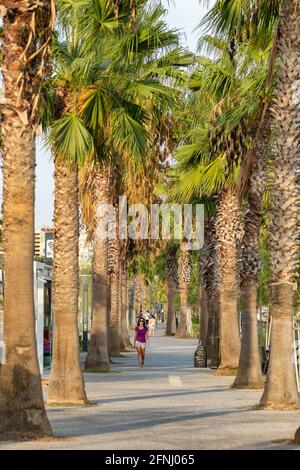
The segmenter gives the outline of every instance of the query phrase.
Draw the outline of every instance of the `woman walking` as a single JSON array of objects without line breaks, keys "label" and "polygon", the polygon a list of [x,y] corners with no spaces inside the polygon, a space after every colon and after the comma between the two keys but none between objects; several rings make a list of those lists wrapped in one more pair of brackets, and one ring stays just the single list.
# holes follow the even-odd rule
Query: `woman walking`
[{"label": "woman walking", "polygon": [[151,317],[149,321],[149,333],[150,337],[155,335],[156,324],[156,320],[154,315],[151,315]]},{"label": "woman walking", "polygon": [[138,320],[138,324],[136,328],[135,329],[135,337],[134,346],[137,350],[138,354],[138,362],[140,369],[144,364],[146,344],[146,343],[149,339],[148,338],[148,329],[145,324],[145,320],[143,318]]}]

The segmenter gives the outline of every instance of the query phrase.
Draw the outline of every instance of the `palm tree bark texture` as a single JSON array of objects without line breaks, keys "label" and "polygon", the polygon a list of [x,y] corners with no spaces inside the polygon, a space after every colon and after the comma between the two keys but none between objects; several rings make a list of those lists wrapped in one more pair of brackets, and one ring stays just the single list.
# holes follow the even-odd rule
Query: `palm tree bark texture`
[{"label": "palm tree bark texture", "polygon": [[203,251],[204,253],[203,247],[199,252],[198,266],[199,280],[199,320],[200,330],[199,339],[204,346],[206,339],[207,335],[208,323],[207,296],[206,290],[204,284],[203,272],[204,268],[204,256]]},{"label": "palm tree bark texture", "polygon": [[119,276],[119,258],[120,250],[119,248],[120,242],[118,238],[113,240],[109,240],[108,246],[109,260],[109,274],[111,299],[110,318],[110,338],[109,342],[110,348],[110,355],[116,357],[120,356],[120,336],[119,313],[119,302],[120,298],[119,291],[120,287]]},{"label": "palm tree bark texture", "polygon": [[241,266],[240,275],[241,285],[242,323],[242,332],[241,351],[237,376],[234,382],[234,387],[241,388],[263,388],[264,383],[261,366],[261,360],[259,348],[257,320],[257,294],[259,263],[259,250],[260,228],[262,213],[262,202],[266,178],[266,168],[270,136],[270,115],[268,109],[264,116],[260,135],[255,138],[253,142],[253,151],[254,163],[251,172],[248,193],[248,202],[245,212],[245,229],[242,243],[241,254]]},{"label": "palm tree bark texture", "polygon": [[191,264],[190,255],[188,249],[188,242],[185,240],[181,242],[180,251],[180,255],[178,261],[178,276],[179,282],[180,304],[180,309],[179,324],[177,333],[177,337],[184,338],[186,335],[187,318],[188,296],[188,287],[190,282],[191,276]]},{"label": "palm tree bark texture", "polygon": [[172,247],[167,256],[166,265],[167,287],[167,316],[166,333],[169,337],[176,334],[176,323],[174,301],[174,297],[176,292],[177,284],[177,264],[176,253]]},{"label": "palm tree bark texture", "polygon": [[96,201],[95,222],[95,226],[93,236],[93,297],[92,318],[91,335],[88,348],[88,352],[85,363],[85,369],[104,369],[109,370],[110,364],[108,348],[108,334],[107,313],[108,307],[107,303],[108,291],[107,287],[108,281],[107,265],[108,249],[108,241],[103,236],[101,229],[105,222],[106,215],[102,209],[102,204],[109,204],[109,176],[108,171],[102,168],[98,162],[96,165],[95,184],[95,192],[94,196]]},{"label": "palm tree bark texture", "polygon": [[[48,64],[49,51],[47,46],[50,40],[54,18],[49,1],[36,2],[32,1],[1,1],[1,15],[3,16],[2,59],[2,74],[4,85],[4,97],[1,108],[2,120],[1,124],[4,186],[3,203],[4,269],[4,323],[5,363],[2,364],[0,378],[0,436],[11,433],[16,437],[24,435],[40,436],[52,433],[45,411],[37,355],[33,285],[34,221],[35,181],[35,132],[37,121],[36,111],[43,79],[48,76],[43,64]],[[35,20],[35,29],[31,27]]]},{"label": "palm tree bark texture", "polygon": [[71,404],[75,405],[87,403],[83,378],[80,365],[79,348],[78,319],[79,277],[78,251],[79,229],[78,192],[78,172],[76,163],[70,164],[64,163],[62,159],[55,156],[55,189],[54,222],[55,229],[54,238],[53,283],[53,305],[54,325],[53,356],[48,393],[48,404]]},{"label": "palm tree bark texture", "polygon": [[220,274],[220,356],[221,360],[219,368],[225,372],[238,368],[240,352],[240,336],[238,312],[237,308],[238,288],[238,256],[239,244],[243,233],[242,228],[241,212],[239,208],[239,202],[235,190],[230,189],[224,189],[220,197],[216,219],[216,229],[217,245]]},{"label": "palm tree bark texture", "polygon": [[211,215],[206,222],[205,227],[205,243],[203,249],[203,283],[207,296],[208,321],[205,345],[208,357],[211,361],[211,367],[218,368],[220,360],[219,345],[219,332],[220,310],[220,278],[218,264],[218,259],[216,233],[216,217]]},{"label": "palm tree bark texture", "polygon": [[[272,318],[272,324],[270,348],[270,360],[265,388],[260,403],[261,407],[281,408],[286,407],[298,408],[300,404],[297,390],[293,357],[293,305],[296,267],[299,263],[299,208],[300,190],[297,178],[299,172],[300,152],[300,97],[299,88],[300,66],[300,4],[299,0],[288,0],[282,2],[279,23],[277,43],[277,56],[280,63],[280,67],[277,78],[277,93],[274,108],[273,180],[271,189],[269,237],[269,246],[273,279],[270,288],[270,311]],[[296,438],[300,441],[299,430]]]},{"label": "palm tree bark texture", "polygon": [[120,280],[121,300],[120,304],[121,314],[121,349],[124,350],[131,349],[132,345],[130,341],[128,330],[127,312],[128,298],[128,292],[127,283],[128,283],[126,266],[127,264],[124,258],[121,263],[120,276]]}]

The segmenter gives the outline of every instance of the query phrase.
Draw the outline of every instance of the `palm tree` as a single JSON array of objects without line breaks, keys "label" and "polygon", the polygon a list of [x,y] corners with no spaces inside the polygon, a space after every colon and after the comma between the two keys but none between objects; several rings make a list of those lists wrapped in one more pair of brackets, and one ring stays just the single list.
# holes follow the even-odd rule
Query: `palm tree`
[{"label": "palm tree", "polygon": [[207,261],[204,256],[204,250],[203,248],[199,250],[198,264],[199,286],[199,319],[200,329],[199,340],[204,346],[206,339],[207,335],[208,323],[207,292],[204,285],[204,270],[206,269],[206,265]]},{"label": "palm tree", "polygon": [[[299,407],[299,400],[296,384],[293,360],[293,308],[295,269],[299,262],[299,185],[297,180],[299,168],[299,108],[300,104],[298,91],[300,69],[298,59],[300,51],[299,30],[299,2],[295,0],[282,1],[279,25],[277,47],[277,55],[280,62],[280,68],[277,78],[277,89],[276,102],[274,106],[274,117],[273,176],[271,192],[271,201],[269,235],[270,241],[269,245],[273,278],[271,284],[271,300],[270,311],[272,316],[271,349],[270,361],[265,389],[260,403],[261,407]],[[295,438],[299,439],[299,431]]]},{"label": "palm tree", "polygon": [[177,277],[177,247],[171,244],[168,249],[166,263],[166,270],[167,292],[167,317],[166,334],[171,336],[176,334],[176,324],[174,302],[174,298],[177,287],[178,278]]},{"label": "palm tree", "polygon": [[52,433],[45,411],[37,355],[35,328],[35,318],[33,286],[34,208],[35,174],[35,135],[38,125],[38,111],[41,87],[49,72],[49,47],[54,19],[54,2],[47,1],[37,2],[5,0],[1,2],[1,16],[3,16],[2,60],[2,74],[4,85],[4,101],[1,106],[2,120],[1,125],[4,187],[3,204],[4,270],[5,281],[4,288],[4,320],[5,364],[2,364],[0,379],[0,433],[29,434],[36,436]]},{"label": "palm tree", "polygon": [[[96,208],[96,213],[92,215],[96,227],[93,231],[93,290],[92,321],[91,336],[88,347],[88,352],[85,363],[85,369],[93,369],[97,368],[104,369],[109,369],[110,364],[108,342],[107,302],[108,294],[108,269],[107,265],[108,249],[108,245],[107,241],[101,234],[101,229],[105,222],[105,214],[100,210],[102,205],[108,204],[110,200],[109,181],[109,169],[102,167],[98,161],[95,165],[95,171],[92,176],[93,180],[93,198]],[[82,194],[81,200],[84,206],[83,198],[85,194]]]},{"label": "palm tree", "polygon": [[248,196],[247,207],[245,213],[245,227],[244,236],[242,242],[240,278],[241,276],[241,299],[243,316],[242,327],[242,333],[241,352],[237,376],[234,382],[234,387],[249,388],[262,388],[264,384],[261,367],[261,361],[258,346],[257,311],[257,295],[258,275],[260,262],[259,257],[259,248],[260,232],[263,195],[265,187],[266,177],[266,169],[270,136],[270,130],[269,123],[270,119],[269,110],[265,114],[259,138],[254,138],[252,145],[253,156],[254,162],[251,171],[248,187]]},{"label": "palm tree", "polygon": [[[76,68],[83,52],[82,48],[76,39],[76,28],[73,21],[65,28],[67,43],[60,43],[54,40],[53,53],[56,73],[49,84],[50,94],[53,100],[54,110],[45,106],[45,126],[51,127],[48,138],[54,157],[55,170],[54,235],[53,286],[53,317],[54,323],[52,364],[48,392],[48,404],[85,404],[87,400],[80,363],[79,346],[78,320],[79,278],[79,208],[78,163],[82,160],[82,156],[90,153],[93,143],[92,135],[84,128],[82,120],[78,119],[73,110],[81,84],[80,73]],[[87,76],[83,73],[83,80]],[[73,73],[76,69],[75,79]]]},{"label": "palm tree", "polygon": [[218,264],[217,247],[215,221],[215,215],[211,214],[207,218],[205,229],[205,244],[203,250],[204,250],[203,283],[207,298],[208,317],[207,334],[205,340],[205,346],[208,356],[211,360],[211,367],[218,367],[220,362],[219,342],[220,336],[219,331],[220,309],[220,277]]},{"label": "palm tree", "polygon": [[[115,22],[114,13],[105,0],[97,0],[97,10],[93,3],[87,1],[87,9],[78,27],[82,29],[86,42],[102,31],[106,41],[101,41],[95,57],[90,53],[96,65],[94,69],[87,64],[86,68],[92,70],[91,78],[92,82],[87,81],[85,88],[79,95],[76,103],[79,121],[84,123],[95,139],[94,151],[98,159],[110,159],[110,165],[115,168],[112,180],[117,181],[126,167],[126,174],[135,175],[142,165],[141,157],[150,141],[150,131],[158,118],[154,119],[154,112],[158,115],[162,108],[160,103],[164,100],[169,102],[170,86],[166,87],[162,82],[162,78],[169,74],[174,60],[185,60],[181,50],[176,50],[178,42],[178,32],[167,30],[162,18],[164,11],[160,5],[136,10],[135,15],[136,23],[134,29],[124,21],[126,11],[121,14],[120,1],[118,10],[119,20]],[[111,347],[115,354],[119,354],[116,331],[120,331],[120,278],[119,274],[120,256],[116,254],[119,249],[119,240],[110,242],[108,249],[111,290]],[[97,228],[94,220],[87,221],[95,226],[94,233]],[[112,197],[116,197],[117,186]],[[99,69],[99,56],[102,61]],[[158,52],[160,57],[158,62],[157,57]],[[122,80],[115,79],[122,76]],[[117,294],[119,299],[114,298]],[[148,128],[146,133],[144,127]]]},{"label": "palm tree", "polygon": [[108,257],[110,292],[111,303],[110,310],[110,338],[109,342],[110,346],[110,354],[115,357],[120,356],[120,332],[119,309],[120,309],[119,302],[120,298],[119,293],[120,284],[119,279],[119,259],[120,249],[119,244],[120,242],[118,238],[114,240],[109,240],[108,247]]},{"label": "palm tree", "polygon": [[180,245],[180,254],[178,260],[178,281],[180,297],[180,310],[179,323],[177,333],[178,337],[182,338],[186,336],[187,313],[188,293],[188,287],[190,282],[191,276],[191,264],[190,255],[188,249],[188,242],[185,240],[183,240]]},{"label": "palm tree", "polygon": [[56,155],[55,160],[55,172],[54,237],[53,282],[53,307],[54,319],[52,364],[48,392],[48,404],[85,404],[87,400],[84,385],[80,364],[79,352],[78,327],[79,270],[78,259],[79,254],[78,250],[79,228],[78,173],[76,163],[68,164]]},{"label": "palm tree", "polygon": [[[264,187],[269,134],[269,105],[274,65],[274,48],[270,52],[277,20],[279,2],[275,2],[271,5],[267,2],[237,2],[233,1],[224,3],[218,1],[203,22],[218,36],[224,37],[235,42],[238,48],[242,50],[244,56],[243,61],[250,71],[242,79],[240,96],[241,102],[238,117],[239,122],[247,116],[248,122],[248,134],[252,143],[242,163],[239,194],[248,190],[248,199],[245,205],[245,231],[241,254],[242,260],[240,272],[241,276],[241,300],[243,315],[242,345],[238,373],[234,386],[241,387],[261,387],[263,383],[262,378],[257,334],[256,305],[257,274],[259,269],[258,245],[261,220],[261,209]],[[240,69],[246,71],[243,65]],[[268,70],[265,66],[269,62]]]},{"label": "palm tree", "polygon": [[[103,149],[104,136],[109,128],[119,146],[118,152],[123,151],[119,139],[128,140],[128,119],[136,132],[139,131],[140,147],[144,144],[141,126],[132,119],[124,108],[124,98],[118,99],[118,90],[111,80],[104,86],[107,77],[103,78],[103,67],[99,67],[99,63],[108,54],[101,41],[97,50],[91,47],[91,31],[98,35],[99,40],[106,37],[107,42],[111,41],[112,36],[123,24],[115,18],[113,9],[106,0],[98,0],[94,2],[87,0],[75,5],[75,11],[70,11],[70,4],[62,2],[62,19],[70,19],[65,28],[66,43],[55,43],[55,55],[58,73],[55,79],[60,100],[60,113],[51,124],[50,140],[55,154],[56,178],[70,177],[73,184],[77,178],[77,163],[92,155],[99,159],[99,154]],[[48,400],[50,404],[64,401],[77,403],[86,400],[79,360],[79,351],[77,327],[78,307],[78,255],[78,226],[79,222],[78,203],[78,184],[73,185],[75,190],[69,194],[62,189],[70,187],[67,182],[63,185],[57,180],[56,188],[55,247],[54,272],[55,286],[62,285],[67,282],[67,272],[70,277],[69,294],[73,309],[71,313],[63,300],[67,293],[57,288],[54,292],[54,350],[53,364],[50,378]],[[59,346],[63,340],[68,326],[65,320],[73,312],[73,324],[69,339],[75,346],[66,350],[68,354]],[[114,278],[118,268],[118,259],[111,274],[112,282],[111,291],[113,297],[118,291],[118,280]],[[72,257],[67,258],[67,251],[63,251],[69,263],[68,270],[60,261],[62,256],[58,249],[71,250],[72,245]],[[74,218],[63,217],[62,211],[72,203],[74,208]],[[69,364],[73,364],[73,375],[68,373]],[[97,321],[103,321],[96,316],[94,330],[98,328]],[[112,316],[115,309],[115,303],[111,303]],[[114,348],[113,335],[109,344]],[[106,61],[107,70],[111,61]],[[68,234],[72,232],[71,243]],[[105,144],[112,145],[106,139]],[[108,126],[108,115],[111,121]],[[73,171],[74,177],[68,169]],[[69,199],[73,195],[73,202]],[[77,211],[75,216],[75,206]]]},{"label": "palm tree", "polygon": [[[181,200],[190,200],[194,197],[201,198],[218,194],[218,200],[215,227],[216,233],[217,264],[220,274],[220,350],[221,358],[220,369],[236,369],[238,365],[240,346],[240,339],[237,307],[238,285],[238,246],[242,233],[242,220],[236,188],[240,162],[245,146],[242,127],[238,125],[232,132],[228,131],[224,125],[220,127],[221,117],[225,106],[230,106],[231,100],[238,83],[238,79],[235,69],[230,60],[230,51],[224,42],[216,45],[218,50],[222,53],[221,58],[215,61],[206,59],[197,73],[191,78],[191,86],[198,91],[199,98],[191,100],[188,109],[192,108],[192,114],[196,104],[209,96],[210,98],[198,113],[198,123],[196,127],[191,118],[191,129],[184,139],[184,144],[178,148],[176,154],[179,161],[178,169],[179,177],[176,183],[176,190]],[[209,337],[213,336],[212,323],[209,327]]]},{"label": "palm tree", "polygon": [[121,294],[121,300],[120,304],[121,310],[121,349],[125,350],[133,348],[129,338],[128,329],[127,304],[128,306],[128,284],[127,265],[126,261],[122,260],[120,271],[121,284],[120,288]]}]

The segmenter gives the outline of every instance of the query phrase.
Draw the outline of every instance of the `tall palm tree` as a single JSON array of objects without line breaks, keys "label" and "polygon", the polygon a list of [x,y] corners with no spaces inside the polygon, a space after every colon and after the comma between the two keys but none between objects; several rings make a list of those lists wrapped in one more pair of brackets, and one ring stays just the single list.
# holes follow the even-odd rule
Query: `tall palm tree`
[{"label": "tall palm tree", "polygon": [[34,208],[35,176],[35,133],[37,129],[41,86],[49,73],[49,47],[54,19],[54,2],[47,1],[39,2],[6,0],[1,2],[1,12],[3,19],[2,53],[3,53],[2,74],[4,85],[4,102],[1,106],[2,121],[1,125],[4,187],[3,202],[4,272],[4,322],[5,364],[2,364],[0,379],[0,434],[12,432],[20,435],[31,434],[35,436],[52,433],[45,411],[37,355],[33,287]]},{"label": "tall palm tree", "polygon": [[[53,52],[55,69],[56,73],[51,79],[49,87],[53,97],[54,110],[45,106],[45,126],[50,127],[49,140],[54,158],[55,171],[54,176],[55,185],[54,218],[53,302],[53,319],[54,323],[52,364],[48,392],[48,404],[85,404],[87,400],[80,363],[78,324],[79,272],[79,206],[78,165],[84,154],[88,154],[93,143],[91,135],[84,129],[83,124],[72,112],[76,98],[76,94],[80,88],[79,71],[73,78],[73,73],[82,54],[82,50],[76,40],[76,29],[72,21],[66,30],[67,40],[65,44],[54,41]],[[71,146],[68,140],[68,131],[72,137]]]},{"label": "tall palm tree", "polygon": [[262,388],[264,384],[261,366],[261,360],[258,345],[257,310],[257,297],[258,275],[260,262],[259,257],[259,245],[263,195],[265,187],[266,177],[266,169],[270,136],[270,118],[269,111],[267,111],[263,120],[260,135],[253,140],[252,147],[254,162],[251,171],[248,187],[248,195],[247,208],[245,212],[245,228],[241,251],[241,267],[240,271],[241,283],[241,305],[243,314],[241,352],[237,376],[234,382],[234,387],[251,388]]},{"label": "tall palm tree", "polygon": [[190,255],[188,249],[188,242],[185,240],[183,240],[180,245],[180,252],[178,260],[178,282],[180,297],[180,310],[179,323],[177,332],[177,336],[181,338],[186,336],[187,315],[188,299],[188,288],[191,278],[191,262]]},{"label": "tall palm tree", "polygon": [[[137,161],[141,167],[141,157],[150,141],[150,130],[154,121],[152,110],[161,111],[161,102],[171,94],[162,82],[162,78],[172,69],[175,58],[177,65],[180,54],[184,60],[184,55],[178,48],[178,32],[167,30],[162,18],[164,11],[160,5],[142,9],[136,9],[135,16],[136,23],[134,29],[126,20],[126,10],[122,13],[119,2],[118,21],[115,20],[114,12],[106,0],[99,0],[95,3],[86,0],[86,9],[82,15],[82,20],[78,20],[78,27],[87,43],[97,35],[99,42],[96,54],[88,50],[91,57],[91,65],[85,62],[87,46],[83,46],[85,57],[81,57],[87,76],[85,88],[78,94],[73,118],[86,126],[86,134],[93,134],[95,159],[111,160],[110,164],[116,168],[112,181],[119,179],[122,159],[127,158],[127,166],[126,171],[132,175],[136,173]],[[110,345],[115,354],[120,354],[116,344],[118,335],[113,331],[120,331],[120,323],[116,312],[120,313],[120,288],[119,268],[120,256],[116,254],[119,247],[119,240],[109,242],[108,253],[111,259],[109,263],[111,286],[111,332]],[[63,120],[58,125],[56,131],[66,137],[67,129]],[[114,295],[119,295],[119,300],[115,299]],[[94,225],[96,230],[95,221],[89,221]],[[122,76],[122,80],[115,79]]]},{"label": "tall palm tree", "polygon": [[78,176],[77,163],[67,164],[56,155],[55,160],[55,171],[54,236],[53,283],[53,307],[54,319],[52,363],[48,391],[48,404],[83,404],[87,401],[80,364],[79,352],[78,329],[79,268],[78,260],[79,254],[78,240],[79,236],[79,212],[78,189]]},{"label": "tall palm tree", "polygon": [[[178,148],[177,153],[179,177],[176,182],[176,191],[181,199],[189,200],[193,197],[201,198],[218,194],[218,203],[215,226],[218,267],[220,274],[220,295],[219,299],[220,313],[220,348],[221,358],[220,369],[237,369],[239,359],[240,343],[237,303],[238,289],[238,246],[242,233],[242,222],[236,188],[240,161],[245,147],[242,128],[238,126],[233,132],[227,130],[225,126],[220,127],[222,113],[230,103],[238,82],[238,77],[230,59],[230,50],[224,41],[219,43],[215,47],[222,53],[219,59],[214,60],[206,59],[196,74],[192,77],[191,84],[199,96],[192,100],[188,107],[192,106],[192,112],[198,102],[206,99],[205,104],[196,114],[198,121],[197,127],[191,118],[191,129],[183,140],[184,144]],[[209,336],[213,335],[211,328],[209,328]]]},{"label": "tall palm tree", "polygon": [[299,399],[297,391],[293,359],[293,306],[295,274],[295,269],[299,262],[299,182],[297,181],[299,169],[299,112],[300,106],[299,91],[299,81],[300,65],[298,59],[300,51],[300,35],[299,24],[300,6],[297,0],[282,1],[277,44],[277,56],[280,62],[280,68],[277,78],[277,87],[276,102],[274,106],[274,117],[273,176],[271,192],[271,201],[269,234],[270,240],[269,246],[273,278],[271,285],[271,302],[270,309],[272,317],[271,348],[270,361],[265,389],[260,403],[261,407],[279,407],[286,406],[299,407]]}]

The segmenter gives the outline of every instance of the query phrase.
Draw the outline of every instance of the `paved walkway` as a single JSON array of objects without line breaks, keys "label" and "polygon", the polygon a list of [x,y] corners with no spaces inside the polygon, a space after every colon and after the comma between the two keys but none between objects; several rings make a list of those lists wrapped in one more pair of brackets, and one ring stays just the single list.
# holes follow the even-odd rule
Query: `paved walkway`
[{"label": "paved walkway", "polygon": [[231,390],[232,377],[216,377],[209,369],[193,369],[193,354],[197,344],[197,340],[185,339],[181,340],[164,336],[164,332],[161,328],[153,340],[147,353],[144,369],[137,369],[136,352],[127,353],[121,358],[116,358],[110,374],[85,374],[87,394],[94,406],[73,408],[49,408],[48,413],[54,432],[59,439],[43,441],[16,443],[0,443],[0,449],[106,449],[110,450],[133,449],[165,450],[178,449],[300,449],[300,447],[288,443],[300,423],[300,412],[254,411],[250,408],[258,402],[262,392],[255,390]]}]

